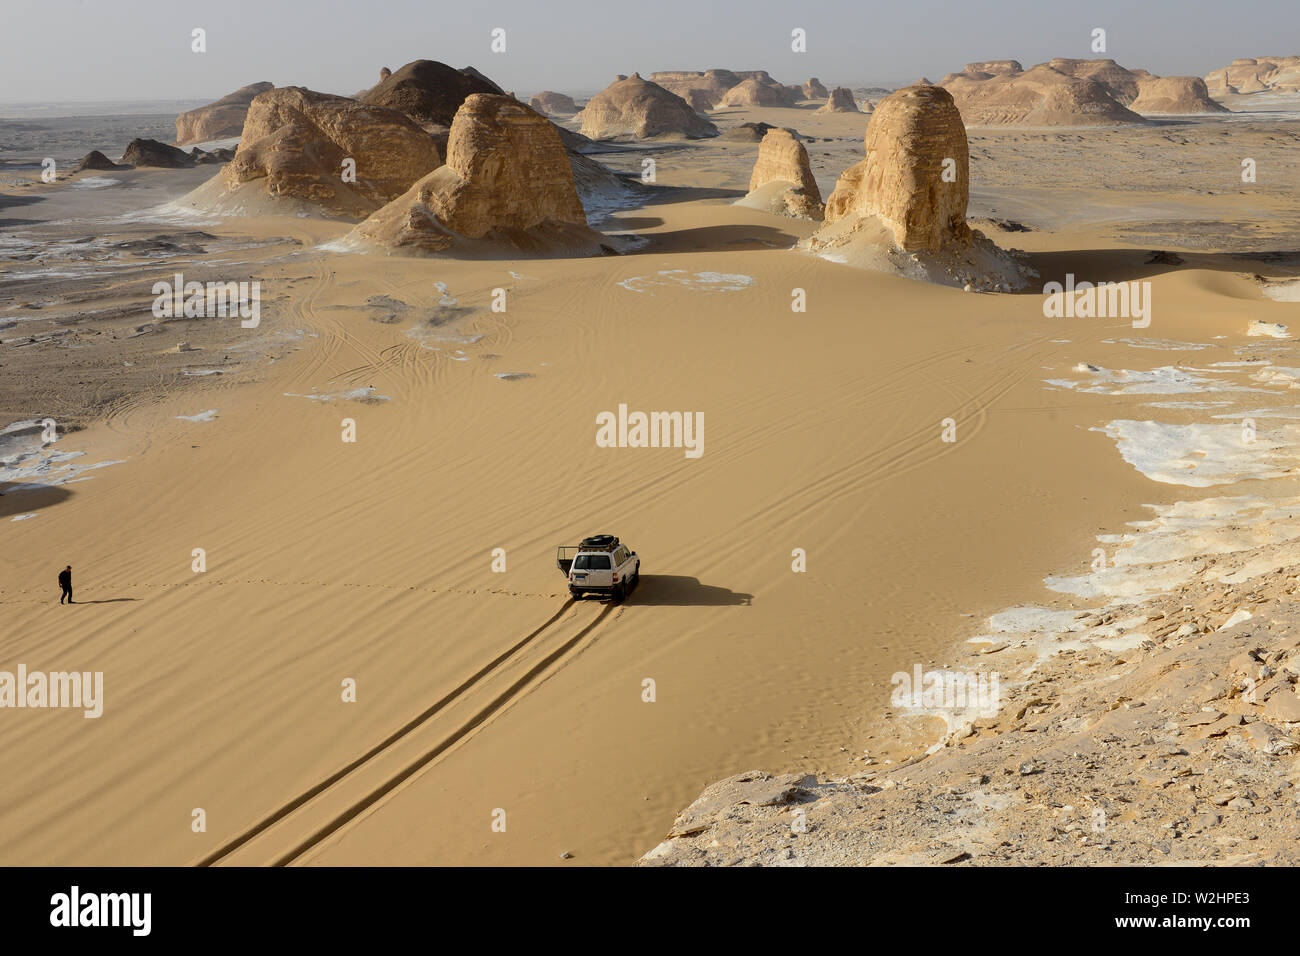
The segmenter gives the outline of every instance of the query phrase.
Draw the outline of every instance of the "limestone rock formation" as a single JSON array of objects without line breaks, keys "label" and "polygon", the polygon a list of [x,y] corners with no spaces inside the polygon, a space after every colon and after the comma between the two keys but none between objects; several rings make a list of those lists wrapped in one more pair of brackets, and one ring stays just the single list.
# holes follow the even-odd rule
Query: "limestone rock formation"
[{"label": "limestone rock formation", "polygon": [[[971,234],[964,218],[969,195],[969,154],[964,124],[951,95],[941,87],[916,85],[896,92],[879,104],[868,125],[865,138],[866,157],[841,175],[826,205],[826,220],[835,221],[850,215],[874,215],[892,230],[895,245],[904,250],[937,252],[950,243],[966,241]],[[943,177],[946,169],[951,181]]]},{"label": "limestone rock formation", "polygon": [[830,93],[825,104],[818,108],[817,112],[838,112],[855,113],[859,111],[851,90],[844,87],[837,87]]},{"label": "limestone rock formation", "polygon": [[878,103],[865,130],[865,158],[841,174],[825,207],[825,223],[804,247],[832,259],[951,285],[1008,290],[1024,286],[1026,268],[967,225],[965,216],[969,192],[969,156],[965,126],[951,94],[944,87],[918,84],[895,92]]},{"label": "limestone rock formation", "polygon": [[[963,72],[945,77],[942,86],[951,93],[966,124],[978,126],[1012,125],[1041,126],[1106,125],[1142,122],[1141,117],[1121,104],[1108,88],[1095,80],[1064,73],[1047,64],[1040,64],[1020,73]],[[1067,61],[1078,64],[1092,64],[1100,61]]]},{"label": "limestone rock formation", "polygon": [[806,149],[791,130],[773,127],[763,138],[751,176],[748,195],[739,203],[783,215],[820,221],[823,217],[824,209],[818,187],[812,172]]},{"label": "limestone rock formation", "polygon": [[531,98],[529,104],[534,110],[545,115],[570,115],[575,114],[579,111],[577,105],[572,98],[564,94],[551,91],[542,91]]},{"label": "limestone rock formation", "polygon": [[681,97],[636,74],[615,82],[592,98],[578,115],[582,134],[594,139],[676,137],[701,138],[719,135],[717,127],[698,113]]},{"label": "limestone rock formation", "polygon": [[802,90],[804,98],[812,100],[819,99],[825,99],[831,94],[818,78],[813,77],[803,84]]},{"label": "limestone rock formation", "polygon": [[100,171],[125,169],[130,167],[112,162],[107,156],[98,150],[90,152],[80,160],[76,170],[78,172],[86,170],[95,170]]},{"label": "limestone rock formation", "polygon": [[1111,59],[1085,59],[1053,58],[1046,65],[1064,74],[1082,79],[1087,79],[1099,83],[1109,91],[1114,99],[1122,105],[1127,106],[1137,97],[1139,78],[1151,75],[1143,70],[1135,71],[1124,68]]},{"label": "limestone rock formation", "polygon": [[258,82],[246,86],[212,103],[181,114],[176,119],[176,144],[182,146],[194,143],[236,137],[241,134],[249,105],[255,96],[274,88],[270,82]]},{"label": "limestone rock formation", "polygon": [[381,68],[380,73],[380,82],[381,82],[389,78],[392,74],[391,69],[385,66]]},{"label": "limestone rock formation", "polygon": [[1256,58],[1240,58],[1233,61],[1229,66],[1209,73],[1206,78],[1209,95],[1219,96],[1265,92],[1300,92],[1300,56],[1267,56]]},{"label": "limestone rock formation", "polygon": [[716,100],[708,91],[697,89],[690,89],[685,93],[683,97],[690,106],[698,113],[705,113],[714,107]]},{"label": "limestone rock formation", "polygon": [[1010,59],[1003,59],[972,62],[966,65],[963,72],[972,73],[987,73],[991,75],[997,75],[1007,73],[1018,73],[1023,72],[1023,67],[1018,60]]},{"label": "limestone rock formation", "polygon": [[[226,187],[233,189],[249,183],[263,182],[268,197],[307,201],[329,210],[360,217],[407,191],[414,182],[441,164],[438,151],[428,133],[401,112],[299,87],[284,87],[258,95],[251,104],[238,151],[222,172]],[[355,162],[355,183],[344,180],[344,159]]]},{"label": "limestone rock formation", "polygon": [[724,93],[717,103],[717,108],[788,107],[794,105],[794,99],[786,88],[774,83],[766,83],[754,78],[744,80]]},{"label": "limestone rock formation", "polygon": [[119,162],[124,165],[138,167],[184,168],[194,165],[193,159],[185,152],[173,146],[154,140],[137,138],[130,142]]},{"label": "limestone rock formation", "polygon": [[1128,105],[1135,112],[1146,115],[1161,114],[1187,114],[1229,112],[1227,108],[1210,98],[1205,81],[1199,77],[1187,76],[1140,78],[1138,97]]},{"label": "limestone rock formation", "polygon": [[505,95],[473,94],[462,105],[451,125],[446,164],[421,179],[404,194],[375,213],[353,231],[356,240],[414,252],[432,253],[473,250],[486,245],[504,245],[529,253],[547,252],[557,246],[589,252],[599,251],[600,235],[590,230],[576,190],[568,156],[554,125],[530,108]]},{"label": "limestone rock formation", "polygon": [[400,111],[422,126],[448,126],[467,96],[477,93],[503,94],[503,90],[472,67],[456,69],[438,61],[417,60],[403,66],[365,93],[361,101],[366,104]]}]

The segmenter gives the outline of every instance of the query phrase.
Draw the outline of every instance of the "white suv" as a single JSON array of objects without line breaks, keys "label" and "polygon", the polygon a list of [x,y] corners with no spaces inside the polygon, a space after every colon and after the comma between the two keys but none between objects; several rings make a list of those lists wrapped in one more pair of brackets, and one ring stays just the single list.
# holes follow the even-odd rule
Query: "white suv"
[{"label": "white suv", "polygon": [[571,596],[579,599],[587,593],[608,594],[616,601],[621,601],[639,580],[640,560],[637,553],[621,543],[614,535],[597,535],[584,539],[579,546],[562,546],[557,549],[557,566],[567,576]]}]

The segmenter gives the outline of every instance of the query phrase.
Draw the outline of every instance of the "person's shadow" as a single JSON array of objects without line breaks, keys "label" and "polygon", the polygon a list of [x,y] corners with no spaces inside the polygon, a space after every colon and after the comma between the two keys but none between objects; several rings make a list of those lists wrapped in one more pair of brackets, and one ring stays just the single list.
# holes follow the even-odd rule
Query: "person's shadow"
[{"label": "person's shadow", "polygon": [[84,601],[74,601],[69,603],[78,604],[100,604],[138,601],[138,598],[128,597],[123,598],[107,599],[103,599]]},{"label": "person's shadow", "polygon": [[727,588],[702,584],[697,577],[678,575],[640,575],[636,585],[628,597],[629,603],[639,606],[749,606],[752,602],[752,594],[731,591]]}]

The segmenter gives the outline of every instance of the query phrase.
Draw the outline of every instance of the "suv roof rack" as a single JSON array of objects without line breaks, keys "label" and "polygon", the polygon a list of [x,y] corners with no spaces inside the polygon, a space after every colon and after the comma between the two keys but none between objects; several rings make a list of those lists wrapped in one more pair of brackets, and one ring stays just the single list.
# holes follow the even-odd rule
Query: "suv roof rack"
[{"label": "suv roof rack", "polygon": [[581,549],[586,550],[611,551],[618,547],[619,541],[618,537],[610,534],[601,534],[584,538],[580,544]]}]

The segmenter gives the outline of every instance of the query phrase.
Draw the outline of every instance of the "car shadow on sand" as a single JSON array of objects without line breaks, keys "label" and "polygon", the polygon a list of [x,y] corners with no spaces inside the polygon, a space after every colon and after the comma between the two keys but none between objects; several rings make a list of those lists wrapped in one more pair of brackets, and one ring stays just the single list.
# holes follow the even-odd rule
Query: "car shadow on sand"
[{"label": "car shadow on sand", "polygon": [[627,602],[637,606],[749,606],[752,602],[753,594],[736,592],[724,587],[702,584],[698,578],[680,575],[647,575],[641,575]]}]

